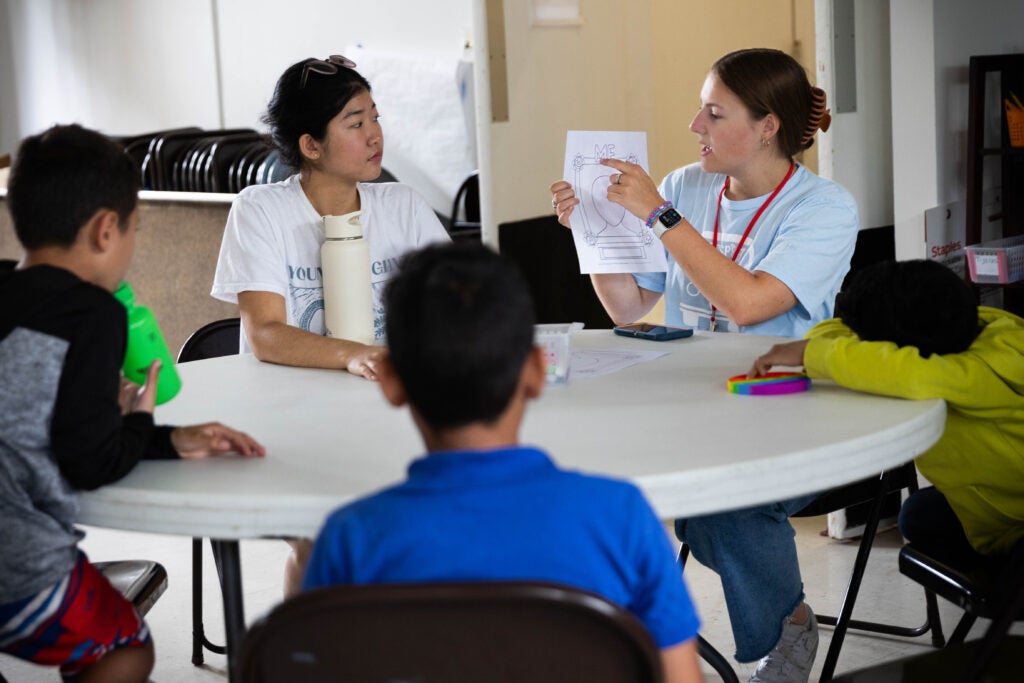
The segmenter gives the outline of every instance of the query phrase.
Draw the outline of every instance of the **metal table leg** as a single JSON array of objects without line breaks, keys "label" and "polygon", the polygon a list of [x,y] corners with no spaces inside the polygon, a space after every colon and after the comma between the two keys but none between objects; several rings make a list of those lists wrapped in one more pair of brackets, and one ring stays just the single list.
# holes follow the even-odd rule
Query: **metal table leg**
[{"label": "metal table leg", "polygon": [[245,626],[241,579],[241,572],[238,541],[211,539],[223,596],[228,670],[228,679],[230,683],[240,680],[236,664],[242,637],[245,631]]}]

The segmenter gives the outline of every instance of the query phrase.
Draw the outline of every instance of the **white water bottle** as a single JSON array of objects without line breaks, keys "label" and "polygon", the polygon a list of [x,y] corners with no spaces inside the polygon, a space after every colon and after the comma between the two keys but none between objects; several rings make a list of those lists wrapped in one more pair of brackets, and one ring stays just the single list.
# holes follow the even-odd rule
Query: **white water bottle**
[{"label": "white water bottle", "polygon": [[328,336],[372,345],[375,339],[372,286],[368,243],[363,238],[359,217],[363,211],[357,211],[339,216],[323,216],[325,240],[321,248],[321,253],[325,324]]}]

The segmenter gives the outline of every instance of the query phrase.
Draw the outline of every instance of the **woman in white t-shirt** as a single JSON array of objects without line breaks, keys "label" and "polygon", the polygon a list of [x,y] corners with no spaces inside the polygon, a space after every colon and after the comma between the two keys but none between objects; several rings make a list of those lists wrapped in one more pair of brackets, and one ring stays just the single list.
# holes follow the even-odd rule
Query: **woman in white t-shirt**
[{"label": "woman in white t-shirt", "polygon": [[[362,210],[361,223],[370,254],[377,342],[382,342],[383,323],[382,290],[405,253],[428,244],[450,239],[430,206],[410,188],[398,183],[369,183],[381,174],[383,135],[369,83],[354,70],[355,63],[336,55],[324,60],[309,58],[292,65],[280,77],[264,118],[283,161],[298,172],[281,182],[248,187],[239,194],[230,209],[211,294],[216,298],[238,304],[242,322],[241,351],[251,351],[262,361],[295,366],[343,369],[371,380],[377,380],[376,363],[385,351],[382,346],[325,336],[320,250],[324,237],[322,217]],[[293,551],[286,563],[284,596],[297,594],[311,546],[309,539],[290,540]]]},{"label": "woman in white t-shirt", "polygon": [[261,360],[285,365],[342,369],[375,381],[375,364],[384,348],[325,336],[320,251],[324,238],[321,217],[362,210],[361,222],[370,253],[377,342],[382,341],[384,312],[379,295],[405,253],[430,243],[448,240],[447,233],[427,203],[409,187],[398,183],[368,183],[380,176],[383,153],[383,133],[370,87],[349,59],[334,55],[325,60],[309,58],[292,65],[281,75],[264,118],[283,161],[298,172],[281,182],[248,187],[240,193],[230,209],[211,295],[239,305],[242,322],[241,349],[252,352]]}]

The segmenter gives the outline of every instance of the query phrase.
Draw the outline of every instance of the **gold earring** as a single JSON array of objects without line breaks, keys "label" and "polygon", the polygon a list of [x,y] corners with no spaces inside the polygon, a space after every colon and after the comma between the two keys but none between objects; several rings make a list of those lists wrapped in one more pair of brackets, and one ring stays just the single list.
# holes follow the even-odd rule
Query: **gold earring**
[{"label": "gold earring", "polygon": [[766,148],[770,146],[770,140],[763,138],[761,140],[761,147]]}]

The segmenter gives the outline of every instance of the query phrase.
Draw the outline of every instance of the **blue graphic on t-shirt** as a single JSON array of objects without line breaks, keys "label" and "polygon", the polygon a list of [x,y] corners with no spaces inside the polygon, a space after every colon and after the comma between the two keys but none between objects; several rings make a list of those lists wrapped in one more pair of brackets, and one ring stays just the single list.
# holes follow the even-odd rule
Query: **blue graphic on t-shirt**
[{"label": "blue graphic on t-shirt", "polygon": [[295,318],[295,325],[301,329],[319,334],[323,333],[324,325],[323,312],[324,308],[323,293],[322,287],[300,287],[289,284],[290,304],[293,308],[292,312]]},{"label": "blue graphic on t-shirt", "polygon": [[314,301],[308,305],[302,313],[299,322],[299,327],[307,331],[311,330],[314,317],[321,313],[324,309],[324,303],[322,298]]}]

